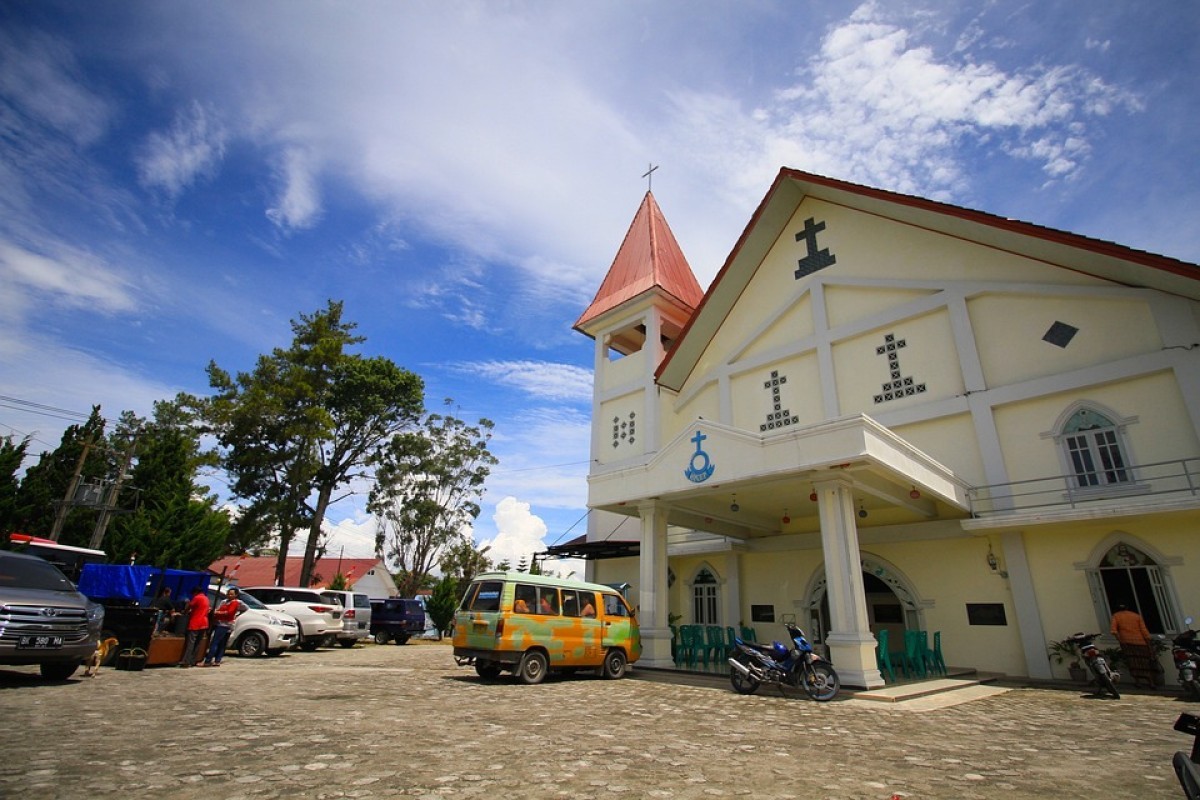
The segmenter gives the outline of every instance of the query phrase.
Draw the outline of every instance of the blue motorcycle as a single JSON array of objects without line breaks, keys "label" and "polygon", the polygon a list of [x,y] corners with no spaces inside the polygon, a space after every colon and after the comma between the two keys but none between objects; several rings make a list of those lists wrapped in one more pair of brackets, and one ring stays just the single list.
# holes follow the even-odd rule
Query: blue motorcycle
[{"label": "blue motorcycle", "polygon": [[839,692],[840,681],[832,665],[816,654],[800,628],[790,623],[784,623],[791,641],[791,645],[776,641],[769,645],[747,642],[739,638],[735,639],[735,650],[729,660],[731,686],[740,694],[751,695],[763,684],[772,684],[780,687],[787,686],[802,688],[809,697],[819,702],[831,701]]}]

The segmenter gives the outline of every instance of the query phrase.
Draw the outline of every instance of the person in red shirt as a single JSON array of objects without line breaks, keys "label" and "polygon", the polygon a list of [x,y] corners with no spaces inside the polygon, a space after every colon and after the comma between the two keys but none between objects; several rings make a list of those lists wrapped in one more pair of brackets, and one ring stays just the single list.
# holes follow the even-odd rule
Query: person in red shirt
[{"label": "person in red shirt", "polygon": [[199,645],[209,624],[210,603],[202,587],[196,587],[183,612],[187,620],[187,629],[182,656],[179,666],[184,668],[194,666],[198,653]]},{"label": "person in red shirt", "polygon": [[236,617],[246,609],[245,604],[240,601],[238,588],[230,587],[226,594],[226,598],[217,608],[213,615],[215,624],[207,653],[201,666],[220,666]]}]

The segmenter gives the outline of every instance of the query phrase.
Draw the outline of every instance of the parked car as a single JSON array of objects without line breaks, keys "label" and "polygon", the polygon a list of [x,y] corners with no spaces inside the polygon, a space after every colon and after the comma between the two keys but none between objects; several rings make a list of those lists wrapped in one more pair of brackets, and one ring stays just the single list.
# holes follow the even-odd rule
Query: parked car
[{"label": "parked car", "polygon": [[67,680],[82,663],[96,652],[102,628],[104,609],[77,591],[75,585],[55,566],[36,556],[0,551],[0,665],[39,665],[42,676],[50,680]]},{"label": "parked car", "polygon": [[403,646],[412,636],[420,636],[426,629],[426,615],[423,605],[416,599],[388,598],[381,600],[371,600],[371,634],[377,644],[385,644],[391,641]]},{"label": "parked car", "polygon": [[297,587],[253,586],[239,588],[241,592],[250,594],[271,609],[289,614],[298,622],[300,630],[299,646],[302,650],[311,651],[322,645],[331,646],[342,629],[342,611],[341,607],[324,599],[317,590]]},{"label": "parked car", "polygon": [[[250,594],[239,590],[239,598],[248,609],[236,617],[227,647],[243,657],[276,656],[298,643],[300,637],[298,621],[286,613],[271,609]],[[214,587],[208,590],[209,601],[214,609],[225,597]]]},{"label": "parked car", "polygon": [[320,595],[327,601],[337,603],[342,609],[342,628],[337,637],[338,644],[346,648],[353,647],[358,641],[371,637],[371,627],[372,611],[370,597],[364,593],[341,590],[323,590]]}]

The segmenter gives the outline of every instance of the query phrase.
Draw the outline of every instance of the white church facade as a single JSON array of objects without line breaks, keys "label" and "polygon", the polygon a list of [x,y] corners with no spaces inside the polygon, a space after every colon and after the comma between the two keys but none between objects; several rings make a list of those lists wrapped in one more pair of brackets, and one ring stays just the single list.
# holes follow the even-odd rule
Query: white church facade
[{"label": "white church facade", "polygon": [[629,597],[639,606],[647,666],[671,666],[669,622],[757,628],[761,638],[780,638],[780,622],[793,619],[827,649],[846,685],[880,686],[874,647],[882,629],[899,642],[905,630],[939,631],[946,662],[1035,679],[1066,675],[1047,655],[1047,643],[1079,630],[1107,632],[1111,610],[1122,603],[1140,611],[1153,631],[1169,634],[1200,608],[1200,269],[1174,259],[940,203],[783,168],[707,292],[702,291],[649,191],[595,299],[574,326],[596,342],[587,536],[557,551],[588,558],[588,580],[630,583]]}]

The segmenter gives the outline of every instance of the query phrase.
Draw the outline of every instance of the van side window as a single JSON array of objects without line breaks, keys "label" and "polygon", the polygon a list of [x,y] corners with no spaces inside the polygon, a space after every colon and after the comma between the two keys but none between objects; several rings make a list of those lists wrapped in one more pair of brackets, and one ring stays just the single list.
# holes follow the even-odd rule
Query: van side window
[{"label": "van side window", "polygon": [[491,611],[498,611],[500,607],[500,600],[503,583],[495,581],[485,581],[479,583],[476,591],[467,610],[484,612]]},{"label": "van side window", "polygon": [[538,587],[538,605],[535,613],[549,615],[558,615],[559,611],[558,598],[558,593],[556,589],[548,587]]},{"label": "van side window", "polygon": [[536,607],[537,603],[536,590],[534,586],[523,584],[517,584],[515,588],[515,597],[513,607],[513,613],[532,613]]},{"label": "van side window", "polygon": [[562,615],[570,617],[580,617],[580,607],[578,599],[578,593],[574,590],[561,590],[562,602]]},{"label": "van side window", "polygon": [[580,615],[586,618],[592,618],[596,617],[596,596],[594,592],[584,591],[579,591]]},{"label": "van side window", "polygon": [[628,616],[628,611],[625,604],[619,596],[614,594],[603,594],[605,615],[612,617],[616,616],[621,617]]}]

